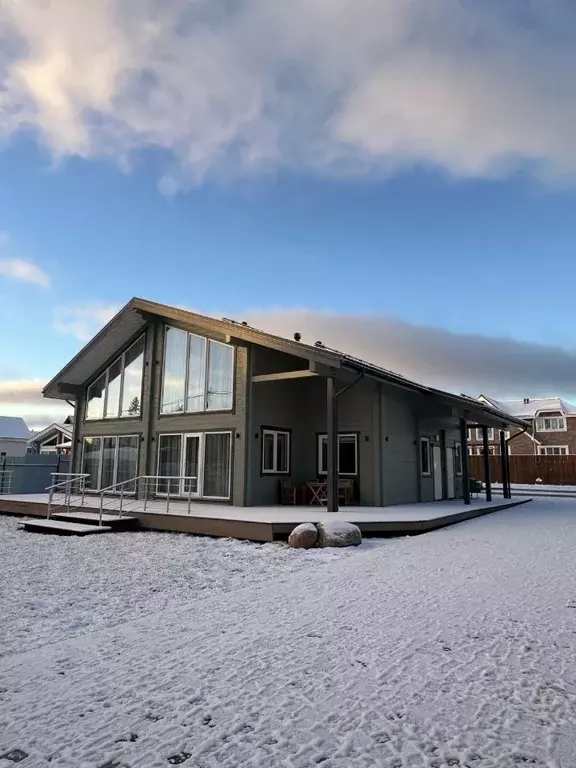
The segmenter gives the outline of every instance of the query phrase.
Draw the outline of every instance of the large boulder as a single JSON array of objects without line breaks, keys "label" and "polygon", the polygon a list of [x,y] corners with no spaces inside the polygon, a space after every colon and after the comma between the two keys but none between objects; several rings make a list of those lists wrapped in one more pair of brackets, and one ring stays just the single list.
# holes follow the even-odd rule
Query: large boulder
[{"label": "large boulder", "polygon": [[318,536],[318,547],[338,547],[357,546],[361,544],[362,538],[360,529],[355,525],[346,522],[328,521],[323,521],[317,524]]},{"label": "large boulder", "polygon": [[294,528],[289,537],[288,542],[289,546],[295,548],[301,548],[308,549],[314,547],[316,544],[318,536],[318,532],[313,523],[303,523]]}]

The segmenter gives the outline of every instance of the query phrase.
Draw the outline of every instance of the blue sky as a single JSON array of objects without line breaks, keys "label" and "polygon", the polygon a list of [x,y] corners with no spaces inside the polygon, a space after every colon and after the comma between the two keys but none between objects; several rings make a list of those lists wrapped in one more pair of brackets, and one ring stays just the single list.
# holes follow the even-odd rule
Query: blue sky
[{"label": "blue sky", "polygon": [[[0,322],[10,331],[2,336],[0,363],[0,411],[43,422],[59,411],[39,402],[37,391],[125,301],[135,295],[215,314],[251,319],[287,335],[298,329],[377,360],[443,386],[506,396],[576,394],[572,331],[576,186],[576,86],[565,64],[575,63],[576,17],[568,3],[557,0],[519,16],[509,13],[516,5],[434,1],[405,4],[399,0],[296,3],[290,13],[262,0],[251,0],[213,17],[207,5],[175,0],[168,21],[155,0],[147,0],[128,18],[125,4],[86,2],[70,19],[63,4],[29,0],[29,10],[0,11],[12,45],[0,65],[0,277]],[[346,35],[349,53],[332,44],[334,34]],[[492,371],[486,344],[500,361],[502,373]]]}]

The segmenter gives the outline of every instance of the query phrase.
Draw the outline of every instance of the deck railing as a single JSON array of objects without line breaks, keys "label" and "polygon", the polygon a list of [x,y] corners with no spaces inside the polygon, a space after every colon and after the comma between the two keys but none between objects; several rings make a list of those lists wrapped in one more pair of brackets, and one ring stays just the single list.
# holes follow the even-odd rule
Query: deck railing
[{"label": "deck railing", "polygon": [[187,499],[187,510],[190,515],[192,501],[195,497],[198,480],[198,476],[150,476],[142,475],[109,486],[99,491],[99,525],[102,525],[104,513],[116,514],[120,517],[126,512],[146,511],[149,503],[153,499],[161,499],[165,506],[165,513],[169,514],[171,505],[176,501],[181,502]]},{"label": "deck railing", "polygon": [[64,507],[68,513],[71,507],[72,499],[74,499],[74,506],[84,506],[85,496],[87,481],[90,477],[90,474],[74,473],[52,473],[53,478],[62,477],[46,489],[49,497],[47,512],[48,520],[54,508],[59,508]]}]

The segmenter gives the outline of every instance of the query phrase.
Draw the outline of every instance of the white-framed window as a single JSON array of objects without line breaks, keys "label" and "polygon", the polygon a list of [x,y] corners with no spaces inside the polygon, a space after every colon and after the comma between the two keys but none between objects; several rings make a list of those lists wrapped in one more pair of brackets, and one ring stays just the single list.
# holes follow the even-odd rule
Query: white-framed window
[{"label": "white-framed window", "polygon": [[160,495],[168,494],[177,496],[219,500],[229,499],[231,494],[232,436],[231,431],[217,431],[191,433],[163,433],[158,435],[157,476],[161,477],[157,482],[156,492]]},{"label": "white-framed window", "polygon": [[462,476],[462,447],[460,443],[456,443],[454,447],[454,456],[455,472],[456,476]]},{"label": "white-framed window", "polygon": [[468,431],[468,441],[470,442],[475,439],[474,438],[475,434],[475,430],[471,428],[468,428],[467,433]]},{"label": "white-framed window", "polygon": [[124,435],[120,436],[93,436],[85,437],[83,441],[82,472],[90,475],[86,486],[91,490],[101,490],[136,477],[138,473],[138,459],[140,439],[140,435]]},{"label": "white-framed window", "polygon": [[[358,473],[358,435],[355,433],[342,433],[338,435],[338,474],[342,476],[356,476]],[[320,434],[318,437],[318,471],[320,475],[327,474],[327,461],[328,455],[326,434]]]},{"label": "white-framed window", "polygon": [[427,476],[431,475],[430,443],[430,439],[426,437],[422,437],[420,440],[420,452],[421,474]]},{"label": "white-framed window", "polygon": [[262,428],[262,474],[288,474],[290,471],[290,432],[286,430],[279,430],[266,428]]},{"label": "white-framed window", "polygon": [[162,389],[160,412],[165,414],[231,410],[233,406],[234,348],[230,345],[167,326],[165,332]]},{"label": "white-framed window", "polygon": [[549,431],[566,431],[566,421],[564,417],[543,417],[536,419],[536,431],[540,432]]},{"label": "white-framed window", "polygon": [[569,455],[569,446],[539,446],[538,451],[539,455]]},{"label": "white-framed window", "polygon": [[145,337],[143,335],[118,358],[88,387],[85,420],[94,420],[139,417],[141,413],[141,403]]}]

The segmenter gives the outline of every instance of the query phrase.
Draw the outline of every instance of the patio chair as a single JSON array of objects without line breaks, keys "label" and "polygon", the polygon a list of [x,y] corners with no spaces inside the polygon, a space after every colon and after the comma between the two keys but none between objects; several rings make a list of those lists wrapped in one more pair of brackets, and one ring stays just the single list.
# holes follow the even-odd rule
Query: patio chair
[{"label": "patio chair", "polygon": [[338,484],[338,504],[344,506],[353,504],[355,495],[354,479],[339,479]]},{"label": "patio chair", "polygon": [[281,480],[281,505],[296,505],[298,502],[297,496],[298,496],[297,490],[298,492],[297,486],[293,484],[292,480]]}]

